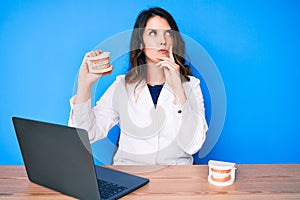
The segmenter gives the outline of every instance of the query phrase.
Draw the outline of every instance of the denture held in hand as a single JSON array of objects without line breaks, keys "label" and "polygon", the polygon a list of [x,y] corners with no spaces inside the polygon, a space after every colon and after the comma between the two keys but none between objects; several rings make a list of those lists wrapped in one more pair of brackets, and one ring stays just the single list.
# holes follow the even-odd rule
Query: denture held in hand
[{"label": "denture held in hand", "polygon": [[112,70],[112,66],[110,64],[110,52],[104,52],[99,55],[94,57],[89,57],[87,58],[87,62],[90,74],[91,73],[103,73],[108,72]]}]

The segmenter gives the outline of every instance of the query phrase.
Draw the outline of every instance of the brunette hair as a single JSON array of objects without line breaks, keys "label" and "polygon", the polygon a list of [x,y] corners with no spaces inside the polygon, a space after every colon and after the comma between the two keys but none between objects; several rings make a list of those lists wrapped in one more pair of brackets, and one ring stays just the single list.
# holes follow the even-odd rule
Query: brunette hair
[{"label": "brunette hair", "polygon": [[134,27],[131,37],[130,46],[130,66],[129,70],[125,76],[126,83],[137,83],[136,88],[146,77],[146,70],[145,66],[146,64],[146,60],[145,55],[141,47],[144,47],[143,35],[146,24],[149,19],[155,16],[159,16],[163,18],[168,22],[170,26],[172,31],[173,41],[173,54],[175,62],[180,66],[180,72],[183,81],[188,81],[191,79],[187,76],[192,74],[191,73],[189,65],[185,65],[185,61],[184,57],[185,53],[185,44],[181,36],[177,25],[173,17],[167,11],[163,9],[158,7],[154,7],[147,10],[142,11],[137,18]]}]

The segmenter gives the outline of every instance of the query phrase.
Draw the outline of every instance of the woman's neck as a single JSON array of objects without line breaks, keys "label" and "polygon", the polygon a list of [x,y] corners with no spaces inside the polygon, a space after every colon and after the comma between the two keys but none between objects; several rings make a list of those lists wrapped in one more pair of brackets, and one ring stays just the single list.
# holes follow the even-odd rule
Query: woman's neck
[{"label": "woman's neck", "polygon": [[151,85],[152,86],[156,85],[160,85],[164,83],[165,82],[165,78],[164,74],[163,69],[156,66],[152,64],[148,64],[147,67],[147,73],[146,80],[147,84]]}]

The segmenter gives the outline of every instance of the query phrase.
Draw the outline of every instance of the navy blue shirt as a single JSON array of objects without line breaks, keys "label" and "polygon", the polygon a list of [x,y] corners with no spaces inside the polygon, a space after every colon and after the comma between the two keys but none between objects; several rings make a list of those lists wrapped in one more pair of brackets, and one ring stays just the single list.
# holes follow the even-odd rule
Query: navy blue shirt
[{"label": "navy blue shirt", "polygon": [[163,83],[162,85],[156,85],[152,86],[148,84],[147,85],[148,87],[154,104],[156,106],[158,99],[160,93],[163,87]]}]

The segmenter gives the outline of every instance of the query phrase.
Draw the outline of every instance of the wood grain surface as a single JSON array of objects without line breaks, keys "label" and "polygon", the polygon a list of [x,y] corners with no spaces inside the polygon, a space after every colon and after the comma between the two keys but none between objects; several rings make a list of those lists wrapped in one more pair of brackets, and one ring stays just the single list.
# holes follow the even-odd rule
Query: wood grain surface
[{"label": "wood grain surface", "polygon": [[[208,172],[208,165],[172,166],[108,166],[111,168],[149,178],[150,182],[146,185],[121,199],[212,199],[216,200],[221,199],[252,199],[256,200],[261,199],[300,199],[300,164],[291,164],[277,165],[237,165],[236,179],[233,185],[224,187],[211,185],[207,180]],[[27,199],[44,199],[48,200],[57,199],[75,199],[33,183],[28,180],[24,166],[0,166],[0,199],[12,199],[16,200]]]}]

